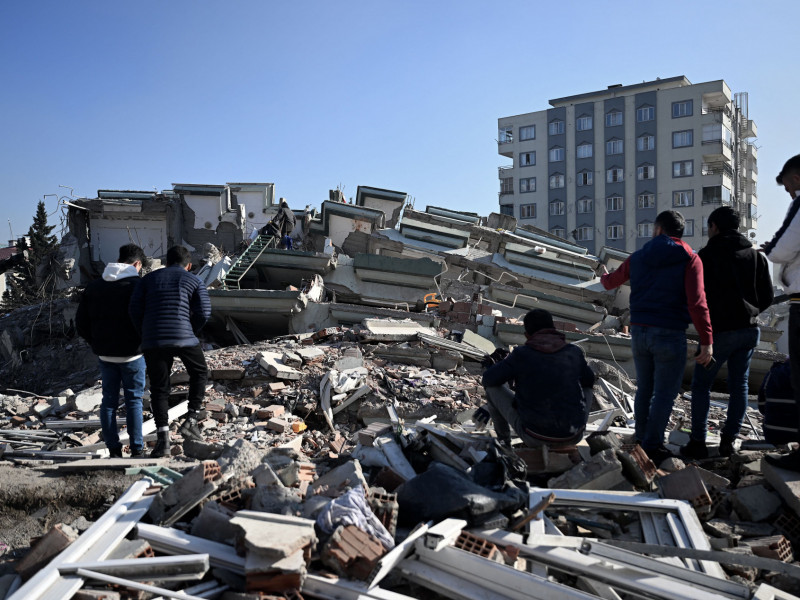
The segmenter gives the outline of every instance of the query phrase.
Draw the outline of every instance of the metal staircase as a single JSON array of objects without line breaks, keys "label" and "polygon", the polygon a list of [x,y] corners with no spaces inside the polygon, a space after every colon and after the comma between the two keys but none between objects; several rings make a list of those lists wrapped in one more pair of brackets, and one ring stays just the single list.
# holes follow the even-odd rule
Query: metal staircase
[{"label": "metal staircase", "polygon": [[266,248],[276,248],[278,244],[278,237],[271,235],[264,235],[262,234],[255,238],[248,248],[239,256],[225,276],[224,283],[225,289],[240,289],[240,282],[261,255]]}]

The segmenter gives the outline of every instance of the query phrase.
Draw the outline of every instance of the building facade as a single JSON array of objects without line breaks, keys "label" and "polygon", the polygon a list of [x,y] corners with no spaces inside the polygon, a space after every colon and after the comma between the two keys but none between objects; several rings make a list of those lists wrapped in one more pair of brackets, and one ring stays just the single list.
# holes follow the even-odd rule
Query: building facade
[{"label": "building facade", "polygon": [[513,160],[513,164],[499,167],[499,211],[583,246],[593,253],[605,246],[630,252],[639,248],[652,236],[654,219],[659,212],[670,209],[681,211],[687,222],[684,238],[695,250],[705,245],[707,215],[720,205],[731,205],[741,214],[743,233],[757,228],[757,150],[753,143],[758,130],[748,115],[747,93],[734,94],[723,80],[692,84],[682,76],[625,86],[611,86],[604,90],[550,100],[549,109],[498,119],[498,154]]}]

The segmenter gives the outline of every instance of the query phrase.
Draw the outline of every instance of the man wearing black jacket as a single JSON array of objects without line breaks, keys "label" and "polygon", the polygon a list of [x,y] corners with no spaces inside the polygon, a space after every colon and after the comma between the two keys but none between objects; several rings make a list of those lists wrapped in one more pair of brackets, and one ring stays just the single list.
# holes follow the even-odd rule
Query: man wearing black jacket
[{"label": "man wearing black jacket", "polygon": [[100,416],[103,438],[111,457],[122,457],[122,448],[118,434],[116,415],[119,404],[120,385],[122,386],[126,411],[126,423],[132,457],[141,456],[143,446],[142,423],[142,398],[145,382],[145,363],[140,347],[140,337],[129,316],[129,305],[132,294],[139,281],[139,273],[146,258],[143,250],[134,244],[127,244],[120,248],[118,261],[107,265],[101,278],[90,283],[85,289],[76,314],[76,326],[78,334],[90,344],[94,353],[98,355],[102,384],[102,398]]},{"label": "man wearing black jacket", "polygon": [[[492,418],[497,439],[508,447],[511,440],[510,425],[526,446],[533,447],[545,445],[557,447],[574,444],[581,440],[586,424],[591,401],[591,393],[595,378],[580,348],[566,342],[564,334],[556,330],[550,312],[535,308],[524,317],[526,343],[518,347],[507,357],[485,371],[482,381],[489,403],[476,411],[474,417],[477,422],[485,423]],[[507,383],[513,383],[515,391],[511,390]]]},{"label": "man wearing black jacket", "polygon": [[760,339],[760,332],[756,322],[756,316],[770,306],[773,300],[773,288],[767,261],[738,230],[740,219],[739,214],[729,207],[723,206],[713,211],[708,218],[708,244],[698,252],[703,264],[704,284],[714,337],[713,363],[709,366],[695,365],[692,387],[692,431],[689,443],[681,448],[681,453],[688,458],[704,458],[709,455],[705,442],[710,401],[710,388],[722,364],[727,362],[729,401],[726,420],[721,432],[720,455],[729,456],[733,453],[733,443],[740,429],[747,403],[749,367],[752,354]]}]

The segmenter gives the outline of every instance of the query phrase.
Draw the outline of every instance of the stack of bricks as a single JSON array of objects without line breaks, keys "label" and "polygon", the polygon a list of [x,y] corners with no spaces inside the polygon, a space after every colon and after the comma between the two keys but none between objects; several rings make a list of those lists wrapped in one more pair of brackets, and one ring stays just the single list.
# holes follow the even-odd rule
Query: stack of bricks
[{"label": "stack of bricks", "polygon": [[386,552],[380,541],[376,538],[353,525],[347,525],[337,528],[321,551],[321,558],[323,563],[341,576],[362,580],[366,580],[374,569],[378,561]]},{"label": "stack of bricks", "polygon": [[444,301],[439,303],[438,308],[438,312],[440,316],[452,322],[463,324],[475,324],[480,321],[493,326],[496,323],[505,322],[507,318],[501,317],[492,317],[492,306],[479,302],[456,302]]}]

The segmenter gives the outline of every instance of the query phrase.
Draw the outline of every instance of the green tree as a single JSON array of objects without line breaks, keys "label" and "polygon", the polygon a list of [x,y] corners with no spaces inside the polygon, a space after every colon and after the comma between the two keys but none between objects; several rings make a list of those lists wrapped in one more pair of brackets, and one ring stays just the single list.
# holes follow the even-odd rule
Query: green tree
[{"label": "green tree", "polygon": [[28,260],[7,274],[7,285],[8,289],[4,292],[2,305],[4,310],[10,310],[38,302],[46,295],[46,286],[38,286],[36,277],[37,269],[40,265],[58,245],[57,237],[51,233],[55,227],[47,224],[47,214],[44,202],[39,200],[33,223],[27,233],[28,244],[26,238],[21,238],[17,241],[16,246],[19,252],[28,251]]}]

